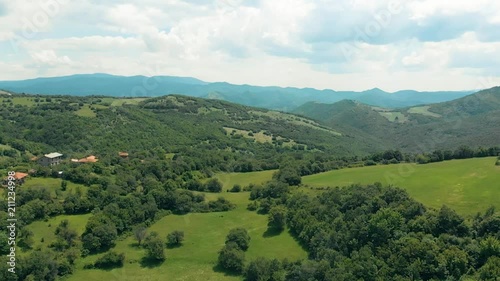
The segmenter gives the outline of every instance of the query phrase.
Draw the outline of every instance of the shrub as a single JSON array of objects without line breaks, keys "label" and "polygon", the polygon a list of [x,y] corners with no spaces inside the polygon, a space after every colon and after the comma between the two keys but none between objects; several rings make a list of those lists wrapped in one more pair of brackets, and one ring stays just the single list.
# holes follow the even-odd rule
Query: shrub
[{"label": "shrub", "polygon": [[241,192],[242,189],[240,185],[239,184],[235,184],[231,189],[230,192],[236,192],[234,193]]},{"label": "shrub", "polygon": [[120,267],[122,267],[124,263],[125,257],[124,253],[119,253],[119,254],[113,251],[110,251],[100,258],[94,263],[94,268],[106,269]]},{"label": "shrub", "polygon": [[171,247],[175,246],[179,246],[181,245],[183,240],[184,240],[184,233],[183,231],[175,230],[167,235],[167,245]]}]

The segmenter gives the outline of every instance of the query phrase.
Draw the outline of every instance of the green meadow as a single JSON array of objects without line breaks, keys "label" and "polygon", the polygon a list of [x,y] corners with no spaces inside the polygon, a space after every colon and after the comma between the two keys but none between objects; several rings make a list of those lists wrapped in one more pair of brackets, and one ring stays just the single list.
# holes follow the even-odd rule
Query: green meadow
[{"label": "green meadow", "polygon": [[271,170],[267,171],[263,171],[244,173],[219,173],[215,175],[215,179],[216,178],[223,183],[224,190],[232,189],[233,185],[238,184],[243,187],[248,185],[252,183],[255,184],[261,184],[271,180],[273,175],[277,170]]},{"label": "green meadow", "polygon": [[421,165],[415,164],[380,165],[376,166],[336,170],[314,175],[303,177],[303,184],[315,187],[338,186],[345,186],[357,183],[366,184],[377,182],[387,185],[398,186],[405,189],[417,200],[430,207],[439,208],[444,204],[454,209],[459,213],[466,216],[471,216],[492,206],[500,210],[500,166],[495,166],[495,157],[461,160],[455,160]]},{"label": "green meadow", "polygon": [[[121,268],[109,270],[87,269],[82,268],[87,264],[94,262],[101,254],[88,256],[77,261],[75,273],[64,279],[69,281],[134,280],[154,281],[158,280],[221,281],[242,280],[239,276],[229,275],[215,268],[219,251],[224,244],[226,235],[231,228],[242,227],[248,230],[251,237],[250,247],[246,253],[246,262],[258,257],[263,257],[295,260],[307,258],[307,254],[291,236],[287,231],[277,234],[267,232],[267,216],[245,210],[249,200],[249,192],[235,193],[224,193],[220,194],[206,194],[207,200],[214,200],[219,196],[223,196],[237,205],[236,209],[228,212],[214,213],[195,213],[184,215],[171,215],[164,217],[148,228],[148,231],[157,231],[161,237],[166,238],[167,234],[175,230],[181,230],[185,232],[185,241],[181,247],[166,250],[167,259],[161,264],[157,265],[143,264],[142,259],[145,255],[145,250],[138,247],[133,235],[118,240],[113,250],[119,252],[125,253],[126,258],[125,265]],[[54,232],[58,224],[64,219],[69,219],[71,228],[76,228],[79,234],[83,233],[85,225],[91,214],[75,216],[59,216],[46,221],[32,223],[29,227],[34,233],[35,246],[48,246],[55,238]],[[43,237],[45,242],[40,242]]]}]

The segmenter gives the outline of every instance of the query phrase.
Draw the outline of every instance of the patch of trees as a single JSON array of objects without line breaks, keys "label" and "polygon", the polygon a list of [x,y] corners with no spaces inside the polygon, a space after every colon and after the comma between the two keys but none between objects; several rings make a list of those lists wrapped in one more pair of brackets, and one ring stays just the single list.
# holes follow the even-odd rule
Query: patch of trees
[{"label": "patch of trees", "polygon": [[485,147],[472,148],[467,146],[461,146],[454,150],[437,150],[428,153],[406,154],[403,155],[401,151],[397,150],[389,150],[369,156],[364,158],[364,166],[370,166],[378,163],[383,164],[394,164],[402,162],[415,162],[421,164],[446,161],[456,159],[465,159],[481,157],[487,157],[498,156],[500,153],[500,147],[483,148]]},{"label": "patch of trees", "polygon": [[219,251],[218,262],[218,266],[225,270],[232,272],[240,273],[244,270],[245,256],[245,251],[249,248],[250,237],[246,229],[242,228],[231,229],[227,236],[224,247]]}]

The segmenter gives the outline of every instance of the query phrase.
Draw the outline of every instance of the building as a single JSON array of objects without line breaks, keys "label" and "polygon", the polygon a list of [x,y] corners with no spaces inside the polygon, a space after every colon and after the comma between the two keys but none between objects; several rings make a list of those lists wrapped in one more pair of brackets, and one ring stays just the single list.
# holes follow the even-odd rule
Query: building
[{"label": "building", "polygon": [[51,166],[60,164],[61,163],[63,154],[55,152],[53,153],[47,154],[43,157],[38,160],[38,163],[43,166]]},{"label": "building", "polygon": [[[28,175],[27,173],[15,172],[14,179],[14,183],[17,185],[22,185],[25,181]],[[7,186],[8,184],[8,177],[5,177],[3,180],[2,185]]]},{"label": "building", "polygon": [[120,152],[118,153],[120,157],[124,158],[128,158],[129,154],[126,152]]},{"label": "building", "polygon": [[79,159],[71,159],[71,162],[78,163],[94,163],[98,162],[98,160],[95,155],[91,155],[85,158]]}]

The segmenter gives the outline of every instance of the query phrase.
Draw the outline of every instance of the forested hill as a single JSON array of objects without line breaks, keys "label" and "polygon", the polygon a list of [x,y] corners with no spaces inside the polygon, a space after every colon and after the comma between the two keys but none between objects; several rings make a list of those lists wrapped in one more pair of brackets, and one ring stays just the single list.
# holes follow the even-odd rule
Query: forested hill
[{"label": "forested hill", "polygon": [[250,106],[290,111],[307,102],[312,101],[327,103],[331,103],[346,99],[351,99],[373,105],[393,108],[411,106],[426,103],[432,103],[452,100],[473,93],[469,91],[462,91],[420,92],[408,90],[389,93],[376,88],[360,92],[348,91],[320,90],[308,88],[301,88],[263,87],[247,85],[236,85],[223,82],[211,83],[188,77],[156,76],[151,77],[139,76],[124,77],[105,74],[82,74],[69,76],[48,78],[41,78],[18,81],[0,81],[0,89],[8,90],[20,93],[37,94],[52,94],[81,96],[88,95],[103,95],[119,97],[154,97],[172,94],[178,94],[224,100]]},{"label": "forested hill", "polygon": [[144,159],[149,157],[174,158],[198,169],[209,167],[216,170],[233,171],[247,171],[277,168],[282,160],[288,157],[296,158],[309,157],[337,157],[363,155],[381,149],[366,140],[342,134],[333,129],[323,126],[312,120],[294,115],[248,107],[217,100],[210,100],[181,96],[169,96],[147,99],[119,99],[100,97],[87,97],[55,96],[47,97],[16,95],[0,98],[0,144],[20,151],[25,159],[54,151],[76,158],[94,154],[103,157],[116,156],[119,151],[126,151],[135,156]]},{"label": "forested hill", "polygon": [[307,103],[297,109],[293,112],[313,119],[324,125],[333,127],[340,131],[377,142],[381,140],[391,146],[408,151],[419,152],[430,151],[436,149],[450,149],[465,145],[491,146],[500,144],[500,87],[491,88],[459,99],[447,102],[409,107],[396,110],[371,106],[350,100],[346,100],[333,104]]}]

